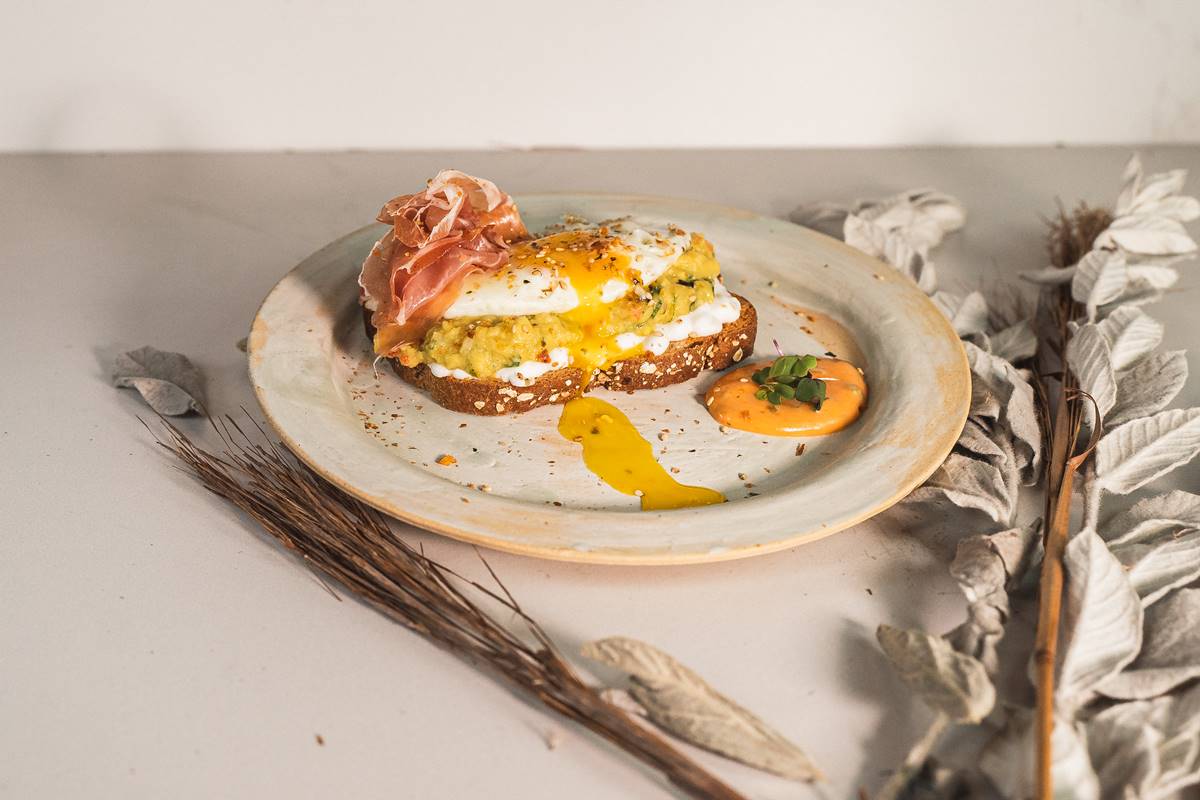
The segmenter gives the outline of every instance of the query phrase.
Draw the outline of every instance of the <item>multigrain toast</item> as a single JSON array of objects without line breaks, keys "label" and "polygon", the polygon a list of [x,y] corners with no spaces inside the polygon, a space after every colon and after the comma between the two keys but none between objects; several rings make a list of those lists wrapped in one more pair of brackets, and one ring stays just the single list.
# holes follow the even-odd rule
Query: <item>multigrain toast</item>
[{"label": "multigrain toast", "polygon": [[[599,372],[584,386],[582,369],[568,366],[545,374],[528,387],[519,387],[495,378],[473,378],[435,377],[424,363],[408,368],[395,359],[388,359],[401,379],[429,393],[436,403],[451,410],[469,414],[490,416],[524,412],[543,405],[564,403],[596,387],[625,391],[659,388],[691,379],[702,371],[724,369],[750,355],[754,346],[757,328],[757,316],[754,308],[744,297],[738,296],[741,312],[737,319],[727,324],[716,334],[673,342],[660,356],[646,353],[618,362]],[[363,313],[368,337],[375,335],[368,312]]]}]

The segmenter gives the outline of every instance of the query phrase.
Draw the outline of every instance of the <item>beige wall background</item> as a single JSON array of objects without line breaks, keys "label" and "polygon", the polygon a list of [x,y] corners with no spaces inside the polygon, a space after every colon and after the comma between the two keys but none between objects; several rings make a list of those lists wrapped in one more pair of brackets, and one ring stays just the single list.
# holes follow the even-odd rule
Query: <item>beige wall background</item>
[{"label": "beige wall background", "polygon": [[539,2],[532,0],[385,1],[260,0],[191,2],[7,0],[0,29],[0,151],[72,151],[604,147],[853,146],[1200,141],[1200,3],[1193,0],[1058,0],[1054,2],[738,2]]}]

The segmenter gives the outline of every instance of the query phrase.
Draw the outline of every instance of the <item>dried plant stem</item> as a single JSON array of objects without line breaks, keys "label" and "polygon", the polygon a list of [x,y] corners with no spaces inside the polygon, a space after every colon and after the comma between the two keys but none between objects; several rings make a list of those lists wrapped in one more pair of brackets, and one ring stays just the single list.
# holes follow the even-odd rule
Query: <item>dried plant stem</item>
[{"label": "dried plant stem", "polygon": [[[1063,558],[1069,534],[1069,522],[1074,473],[1069,467],[1078,432],[1078,417],[1071,393],[1074,388],[1074,377],[1066,367],[1065,350],[1068,332],[1067,324],[1072,315],[1073,301],[1065,291],[1060,291],[1056,308],[1057,342],[1040,342],[1043,360],[1057,357],[1061,365],[1056,407],[1045,416],[1051,420],[1050,456],[1046,472],[1046,527],[1043,539],[1044,554],[1039,584],[1039,610],[1034,653],[1037,700],[1035,718],[1035,776],[1036,798],[1048,800],[1053,796],[1052,762],[1053,758],[1051,741],[1054,723],[1054,699],[1058,636],[1061,613],[1063,585]],[[1050,388],[1044,386],[1043,397],[1051,397]]]},{"label": "dried plant stem", "polygon": [[[1083,420],[1084,401],[1092,399],[1079,391],[1075,377],[1068,368],[1065,356],[1071,322],[1080,315],[1080,307],[1071,297],[1069,285],[1057,290],[1054,309],[1055,332],[1053,341],[1039,340],[1039,357],[1042,369],[1040,397],[1044,400],[1055,395],[1057,402],[1053,409],[1047,409],[1044,418],[1050,420],[1050,454],[1045,475],[1045,517],[1047,523],[1043,539],[1044,554],[1039,584],[1039,610],[1034,653],[1037,700],[1035,715],[1035,796],[1041,800],[1051,800],[1054,794],[1052,776],[1055,678],[1064,584],[1063,559],[1070,532],[1070,516],[1075,477],[1092,450],[1100,429],[1099,408],[1094,419],[1092,442],[1082,453],[1075,453]],[[1091,249],[1096,237],[1112,222],[1110,212],[1081,205],[1070,215],[1061,208],[1048,236],[1048,247],[1051,263],[1059,268],[1073,265]],[[1049,385],[1051,375],[1059,374],[1056,394]]]},{"label": "dried plant stem", "polygon": [[914,777],[922,768],[945,731],[950,727],[951,721],[946,714],[938,712],[924,735],[911,747],[902,764],[891,776],[878,793],[875,800],[897,800],[902,794]]},{"label": "dried plant stem", "polygon": [[[166,436],[158,439],[205,487],[247,513],[284,546],[298,554],[319,577],[333,582],[390,618],[528,694],[549,709],[577,723],[649,765],[690,797],[720,800],[744,800],[743,796],[662,738],[603,698],[598,689],[584,682],[556,650],[544,630],[530,618],[487,567],[500,590],[496,591],[460,577],[395,536],[379,513],[346,494],[270,443],[265,446],[248,438],[231,419],[213,424],[225,448],[221,454],[204,450],[176,428],[163,420]],[[527,628],[532,641],[519,637],[499,622],[464,590],[463,582],[517,616]]]},{"label": "dried plant stem", "polygon": [[[1053,716],[1057,646],[1063,587],[1063,557],[1068,539],[1070,508],[1075,471],[1066,466],[1069,459],[1062,459],[1056,446],[1050,468],[1061,478],[1048,513],[1048,523],[1044,539],[1044,557],[1039,586],[1039,613],[1035,647],[1037,698],[1036,729],[1036,777],[1037,797],[1047,800],[1053,796],[1051,740],[1054,722]],[[1056,429],[1060,424],[1065,428],[1066,401],[1063,401],[1056,419]]]},{"label": "dried plant stem", "polygon": [[[1044,554],[1039,586],[1039,615],[1035,646],[1037,704],[1035,721],[1036,739],[1036,796],[1041,800],[1049,800],[1054,796],[1052,773],[1053,756],[1051,744],[1054,726],[1054,700],[1058,634],[1061,617],[1064,578],[1063,560],[1069,536],[1069,525],[1075,477],[1084,466],[1101,432],[1098,410],[1091,440],[1083,451],[1073,455],[1078,439],[1082,418],[1081,398],[1092,399],[1083,393],[1070,392],[1071,377],[1067,375],[1059,408],[1067,410],[1056,415],[1055,443],[1061,438],[1065,443],[1061,451],[1056,446],[1052,453],[1052,465],[1061,464],[1053,473],[1059,480],[1048,509],[1049,522],[1044,538]],[[1057,437],[1059,426],[1066,426],[1067,436]]]}]

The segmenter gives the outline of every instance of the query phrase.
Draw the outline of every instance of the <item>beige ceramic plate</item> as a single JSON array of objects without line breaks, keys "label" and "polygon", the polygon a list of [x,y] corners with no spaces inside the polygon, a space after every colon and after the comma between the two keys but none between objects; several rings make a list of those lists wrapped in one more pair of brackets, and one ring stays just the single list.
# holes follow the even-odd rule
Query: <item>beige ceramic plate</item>
[{"label": "beige ceramic plate", "polygon": [[[786,222],[732,209],[687,201],[616,195],[530,195],[517,200],[531,231],[571,213],[596,220],[629,214],[701,232],[713,242],[728,286],[751,301],[759,312],[758,358],[773,354],[772,338],[787,352],[836,353],[864,366],[870,387],[870,405],[856,425],[833,436],[799,440],[720,430],[699,400],[715,376],[708,374],[682,385],[632,394],[597,392],[624,411],[683,482],[720,489],[730,500],[719,506],[641,513],[637,499],[617,493],[585,470],[578,445],[562,439],[555,429],[561,407],[546,407],[518,416],[480,418],[445,411],[383,367],[375,374],[357,303],[356,275],[383,226],[364,228],[323,248],[284,277],[265,300],[254,322],[249,344],[250,377],[266,416],[287,445],[314,469],[358,498],[411,524],[487,547],[551,559],[626,564],[679,564],[745,557],[786,548],[836,532],[884,510],[917,486],[945,459],[961,429],[969,407],[969,374],[961,344],[944,318],[918,289],[892,269],[830,238]],[[435,463],[445,453],[458,459],[452,467]]]}]

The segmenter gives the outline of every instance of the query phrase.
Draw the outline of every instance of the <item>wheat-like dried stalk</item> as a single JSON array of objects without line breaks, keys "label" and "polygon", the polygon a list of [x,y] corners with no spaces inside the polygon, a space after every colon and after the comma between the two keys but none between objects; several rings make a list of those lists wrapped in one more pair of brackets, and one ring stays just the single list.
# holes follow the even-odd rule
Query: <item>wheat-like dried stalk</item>
[{"label": "wheat-like dried stalk", "polygon": [[[204,450],[172,424],[162,420],[164,435],[155,437],[208,489],[253,517],[269,535],[297,554],[320,578],[333,582],[393,620],[446,648],[472,665],[486,669],[511,686],[523,690],[551,710],[587,728],[662,773],[672,783],[692,797],[721,800],[743,800],[743,796],[600,695],[599,691],[583,681],[560,655],[542,628],[524,611],[491,570],[498,592],[458,575],[395,536],[379,513],[338,489],[262,435],[262,443],[246,435],[231,418],[213,422],[225,450],[220,454]],[[520,617],[533,640],[528,642],[499,623],[470,596],[475,590]]]},{"label": "wheat-like dried stalk", "polygon": [[1048,222],[1049,228],[1047,235],[1047,252],[1050,264],[1056,267],[1067,267],[1075,265],[1091,250],[1096,238],[1112,224],[1114,217],[1108,209],[1091,207],[1084,203],[1079,203],[1073,211],[1069,212],[1059,203],[1057,216]]}]

